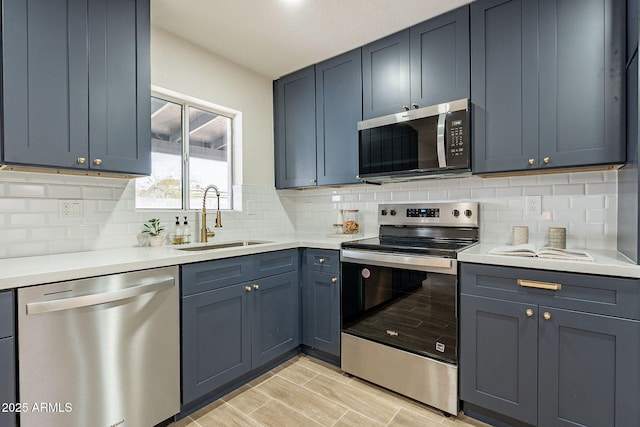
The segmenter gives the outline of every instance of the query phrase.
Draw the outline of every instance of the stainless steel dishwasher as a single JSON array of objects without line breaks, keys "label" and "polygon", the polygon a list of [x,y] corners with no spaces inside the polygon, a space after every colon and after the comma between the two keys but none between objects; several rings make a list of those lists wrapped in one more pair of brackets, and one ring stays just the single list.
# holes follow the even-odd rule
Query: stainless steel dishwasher
[{"label": "stainless steel dishwasher", "polygon": [[149,427],[155,425],[180,412],[179,351],[179,316],[178,267],[168,267],[23,288],[18,290],[18,326],[20,421],[21,427],[87,427]]}]

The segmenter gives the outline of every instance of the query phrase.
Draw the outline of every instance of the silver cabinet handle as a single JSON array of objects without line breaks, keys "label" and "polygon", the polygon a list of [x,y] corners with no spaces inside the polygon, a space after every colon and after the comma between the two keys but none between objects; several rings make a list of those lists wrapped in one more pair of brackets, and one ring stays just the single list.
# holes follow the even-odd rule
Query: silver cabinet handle
[{"label": "silver cabinet handle", "polygon": [[135,297],[148,293],[162,291],[170,288],[175,285],[173,276],[156,280],[150,283],[145,283],[113,291],[60,299],[38,302],[28,303],[26,306],[26,315],[32,315],[50,312],[97,305]]}]

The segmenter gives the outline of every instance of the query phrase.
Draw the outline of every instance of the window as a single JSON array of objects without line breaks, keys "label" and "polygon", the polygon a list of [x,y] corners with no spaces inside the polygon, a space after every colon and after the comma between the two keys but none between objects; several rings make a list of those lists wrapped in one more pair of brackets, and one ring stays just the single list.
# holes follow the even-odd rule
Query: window
[{"label": "window", "polygon": [[[232,209],[232,154],[234,117],[232,113],[219,111],[204,102],[200,103],[160,95],[151,97],[151,122],[152,172],[150,176],[136,179],[136,208],[161,209],[201,209],[203,189],[213,183],[221,192],[220,209]],[[216,199],[210,191],[206,208],[216,208]]]}]

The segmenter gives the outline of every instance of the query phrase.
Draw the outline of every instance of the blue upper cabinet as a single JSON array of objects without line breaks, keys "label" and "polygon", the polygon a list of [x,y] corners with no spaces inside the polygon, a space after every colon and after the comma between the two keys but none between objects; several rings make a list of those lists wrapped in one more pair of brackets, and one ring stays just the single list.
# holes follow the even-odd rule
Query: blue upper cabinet
[{"label": "blue upper cabinet", "polygon": [[470,63],[469,40],[469,8],[465,6],[410,28],[411,98],[411,102],[421,107],[443,103],[458,99],[469,98],[470,94]]},{"label": "blue upper cabinet", "polygon": [[3,95],[3,139],[2,162],[15,165],[36,166],[136,174],[150,174],[150,100],[149,41],[150,35],[149,0],[60,0],[42,1],[3,1],[2,27]]},{"label": "blue upper cabinet", "polygon": [[312,187],[318,185],[348,184],[358,182],[356,178],[358,166],[358,139],[357,124],[362,118],[362,101],[361,56],[360,49],[357,49],[283,77],[274,83],[274,95],[276,163],[276,188]]},{"label": "blue upper cabinet", "polygon": [[359,182],[356,178],[358,171],[358,137],[357,124],[362,118],[362,89],[361,66],[361,50],[357,49],[316,65],[315,69],[316,83],[316,132],[317,168],[317,185],[349,184]]},{"label": "blue upper cabinet", "polygon": [[363,118],[367,119],[399,112],[409,108],[416,108],[469,97],[469,7],[465,6],[362,47],[363,109]]},{"label": "blue upper cabinet", "polygon": [[609,0],[573,1],[569,0],[480,0],[471,4],[471,87],[474,152],[473,173],[520,171],[625,163],[624,118],[625,12],[624,2]]},{"label": "blue upper cabinet", "polygon": [[276,170],[276,188],[282,188],[308,187],[316,185],[316,155],[315,74],[314,67],[311,66],[283,77],[274,83],[274,106]]},{"label": "blue upper cabinet", "polygon": [[363,111],[363,118],[367,119],[399,112],[410,105],[410,74],[409,47],[410,33],[408,29],[371,43],[362,47]]}]

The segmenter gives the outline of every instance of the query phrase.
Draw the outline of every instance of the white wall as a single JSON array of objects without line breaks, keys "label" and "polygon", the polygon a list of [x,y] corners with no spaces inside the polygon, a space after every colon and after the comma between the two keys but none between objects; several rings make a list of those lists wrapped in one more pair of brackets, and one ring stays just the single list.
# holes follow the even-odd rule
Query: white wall
[{"label": "white wall", "polygon": [[152,27],[151,38],[151,84],[242,112],[242,160],[241,183],[249,185],[273,185],[274,179],[273,144],[273,112],[272,81],[266,77],[239,66],[156,27]]}]

